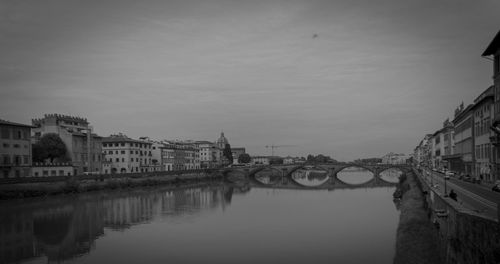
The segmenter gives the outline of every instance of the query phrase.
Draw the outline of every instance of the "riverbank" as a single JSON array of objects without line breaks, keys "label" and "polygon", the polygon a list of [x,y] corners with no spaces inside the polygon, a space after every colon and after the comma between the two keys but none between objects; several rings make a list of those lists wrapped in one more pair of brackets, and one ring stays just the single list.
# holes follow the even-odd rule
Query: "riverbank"
[{"label": "riverbank", "polygon": [[178,185],[205,181],[222,180],[222,175],[217,172],[198,172],[189,174],[175,175],[159,175],[147,177],[133,177],[111,178],[100,180],[79,180],[73,177],[65,181],[54,182],[25,183],[0,185],[0,200],[4,200],[24,198],[49,196],[65,194],[73,194],[104,190],[127,189],[148,186],[171,185]]},{"label": "riverbank", "polygon": [[411,172],[402,177],[398,188],[395,193],[396,196],[400,195],[401,199],[400,206],[400,219],[397,233],[396,248],[396,252],[394,260],[394,264],[436,264],[441,263],[439,251],[438,237],[434,227],[430,221],[428,215],[426,208],[425,201],[422,191],[418,184],[414,174]]}]

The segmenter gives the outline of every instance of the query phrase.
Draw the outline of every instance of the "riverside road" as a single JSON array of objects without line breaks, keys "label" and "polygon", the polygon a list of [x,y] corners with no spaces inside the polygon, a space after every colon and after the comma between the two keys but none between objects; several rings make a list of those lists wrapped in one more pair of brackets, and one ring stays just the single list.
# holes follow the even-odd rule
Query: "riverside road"
[{"label": "riverside road", "polygon": [[[500,202],[500,193],[494,192],[488,187],[459,180],[453,177],[447,180],[444,179],[444,175],[442,173],[426,170],[425,179],[433,184],[435,189],[442,194],[448,193],[453,189],[458,197],[457,202],[463,205],[465,208],[492,219],[498,219],[498,205]],[[446,180],[446,192],[445,189],[445,182]]]}]

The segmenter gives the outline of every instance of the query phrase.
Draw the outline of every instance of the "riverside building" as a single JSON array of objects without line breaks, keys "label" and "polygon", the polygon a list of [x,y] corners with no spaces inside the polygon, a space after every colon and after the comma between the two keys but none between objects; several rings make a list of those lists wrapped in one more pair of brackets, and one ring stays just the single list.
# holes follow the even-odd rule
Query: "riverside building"
[{"label": "riverside building", "polygon": [[474,100],[473,110],[474,118],[474,153],[475,161],[474,176],[482,181],[491,182],[494,180],[491,171],[493,160],[493,149],[490,141],[490,137],[494,136],[494,132],[490,128],[491,124],[492,126],[493,116],[494,90],[492,85]]},{"label": "riverside building", "polygon": [[107,161],[111,163],[111,173],[130,173],[149,172],[153,170],[151,167],[152,159],[152,155],[151,151],[152,147],[152,143],[149,142],[132,139],[122,134],[118,134],[103,138],[102,145],[103,143],[103,153],[105,154]]},{"label": "riverside building", "polygon": [[32,151],[30,135],[32,126],[8,121],[0,119],[0,178],[23,177],[28,177],[32,174],[30,170],[32,163]]},{"label": "riverside building", "polygon": [[73,175],[83,174],[84,172],[101,173],[102,165],[102,137],[92,133],[93,128],[90,126],[88,121],[85,118],[56,114],[45,114],[43,118],[35,119],[32,120],[33,127],[32,131],[34,135],[33,140],[38,141],[44,135],[50,133],[58,134],[64,143],[67,149],[68,155],[73,167]]},{"label": "riverside building", "polygon": [[494,117],[491,128],[494,134],[491,136],[490,141],[493,147],[492,156],[492,173],[491,171],[492,180],[500,180],[500,30],[496,35],[482,54],[483,58],[484,57],[490,58],[493,62],[492,69],[493,89],[494,97],[493,107]]}]

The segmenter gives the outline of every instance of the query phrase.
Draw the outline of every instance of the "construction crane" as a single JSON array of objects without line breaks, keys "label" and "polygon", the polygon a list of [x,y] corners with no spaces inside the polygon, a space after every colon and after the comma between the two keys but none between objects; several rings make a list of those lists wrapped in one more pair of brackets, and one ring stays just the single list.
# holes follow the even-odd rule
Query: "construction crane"
[{"label": "construction crane", "polygon": [[264,147],[269,148],[271,148],[272,154],[271,156],[274,156],[274,150],[275,148],[288,147],[294,147],[297,145],[267,145]]}]

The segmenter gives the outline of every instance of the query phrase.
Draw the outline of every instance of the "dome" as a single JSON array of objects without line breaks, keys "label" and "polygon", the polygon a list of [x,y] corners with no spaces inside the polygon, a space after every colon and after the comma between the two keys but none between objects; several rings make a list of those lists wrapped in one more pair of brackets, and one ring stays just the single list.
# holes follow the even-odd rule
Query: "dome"
[{"label": "dome", "polygon": [[216,143],[219,148],[224,148],[226,144],[230,144],[229,143],[226,137],[225,137],[223,132],[222,131],[220,136],[219,139],[217,139]]}]

